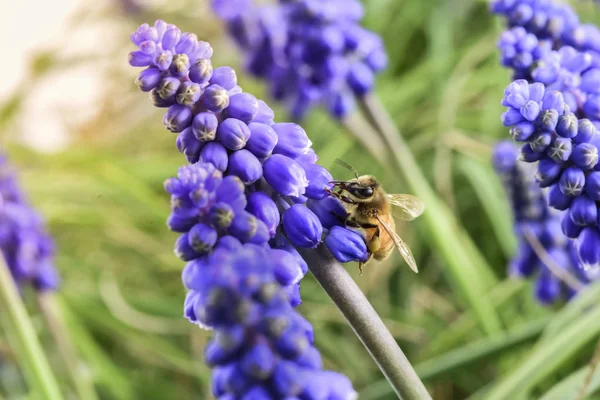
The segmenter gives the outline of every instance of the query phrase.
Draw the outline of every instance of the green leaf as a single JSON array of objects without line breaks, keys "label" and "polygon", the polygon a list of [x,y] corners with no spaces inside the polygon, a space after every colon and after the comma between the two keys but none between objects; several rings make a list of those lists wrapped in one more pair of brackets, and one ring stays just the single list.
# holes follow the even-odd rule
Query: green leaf
[{"label": "green leaf", "polygon": [[[586,365],[573,373],[555,385],[542,396],[539,400],[577,400],[580,392],[590,372],[590,366]],[[589,396],[600,388],[600,369],[596,368],[591,378],[590,383],[585,392],[585,396]]]}]

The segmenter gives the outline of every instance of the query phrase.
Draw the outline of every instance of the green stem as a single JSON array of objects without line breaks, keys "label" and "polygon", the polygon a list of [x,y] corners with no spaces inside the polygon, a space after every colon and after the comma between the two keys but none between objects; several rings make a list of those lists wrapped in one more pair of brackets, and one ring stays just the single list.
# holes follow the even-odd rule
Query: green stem
[{"label": "green stem", "polygon": [[406,400],[426,400],[431,398],[422,382],[403,352],[373,307],[366,298],[356,283],[341,264],[336,261],[322,244],[318,249],[299,249],[313,275],[347,320],[355,333],[376,363],[399,398]]},{"label": "green stem", "polygon": [[427,209],[422,217],[428,229],[428,236],[435,242],[436,248],[448,264],[448,270],[454,282],[465,296],[468,303],[473,310],[483,331],[490,335],[501,331],[501,323],[492,304],[485,296],[488,287],[481,282],[489,282],[489,273],[485,276],[483,258],[478,256],[476,261],[465,245],[466,235],[445,203],[441,201],[430,186],[410,150],[387,112],[375,97],[370,95],[361,98],[361,104],[365,112],[370,115],[370,119],[377,122],[376,128],[384,138],[387,143],[392,156],[411,190],[426,203]]},{"label": "green stem", "polygon": [[81,365],[74,347],[70,332],[66,327],[64,317],[58,304],[55,293],[45,292],[38,293],[38,303],[51,333],[59,349],[78,396],[79,400],[96,400],[97,398],[93,383],[88,375],[85,371],[85,367]]},{"label": "green stem", "polygon": [[27,313],[4,258],[0,256],[0,300],[3,304],[2,311],[7,313],[11,326],[14,330],[18,348],[15,352],[15,357],[19,359],[20,363],[24,370],[32,390],[40,394],[44,399],[53,400],[63,400],[59,387],[36,335],[33,325]]}]

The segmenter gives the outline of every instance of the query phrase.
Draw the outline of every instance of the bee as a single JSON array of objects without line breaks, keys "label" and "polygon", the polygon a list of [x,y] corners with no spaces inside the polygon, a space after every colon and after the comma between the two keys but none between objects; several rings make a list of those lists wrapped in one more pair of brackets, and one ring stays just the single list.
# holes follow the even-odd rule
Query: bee
[{"label": "bee", "polygon": [[373,257],[377,260],[386,260],[396,247],[413,272],[417,273],[418,269],[411,250],[395,231],[394,217],[404,221],[412,221],[423,213],[425,208],[423,201],[414,196],[406,194],[387,194],[374,176],[370,175],[359,175],[355,168],[337,158],[336,162],[354,173],[355,179],[344,181],[331,181],[336,190],[326,190],[333,196],[339,199],[343,204],[348,214],[344,220],[346,226],[363,229],[365,236],[369,256],[367,260],[358,264],[361,275],[364,267]]}]

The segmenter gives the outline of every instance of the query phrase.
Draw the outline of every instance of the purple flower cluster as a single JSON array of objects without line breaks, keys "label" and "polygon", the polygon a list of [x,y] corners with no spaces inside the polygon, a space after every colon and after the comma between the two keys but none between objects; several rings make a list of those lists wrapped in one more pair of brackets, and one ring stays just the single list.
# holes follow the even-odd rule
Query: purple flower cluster
[{"label": "purple flower cluster", "polygon": [[193,323],[216,330],[215,340],[207,349],[207,361],[216,367],[213,379],[215,396],[221,399],[240,398],[281,398],[285,397],[347,399],[354,393],[349,382],[343,377],[320,370],[320,361],[307,330],[310,325],[292,310],[300,303],[299,282],[307,271],[307,265],[294,247],[315,248],[323,243],[339,261],[366,260],[368,254],[363,236],[344,227],[345,211],[340,202],[328,195],[332,179],[328,171],[316,163],[317,157],[304,130],[295,123],[275,123],[273,112],[266,103],[245,92],[238,86],[235,71],[228,67],[213,68],[210,58],[212,50],[209,44],[197,40],[195,35],[181,32],[175,27],[158,20],[154,26],[141,25],[131,38],[140,49],[130,54],[130,65],[146,67],[136,81],[141,90],[150,92],[155,105],[168,108],[162,121],[168,130],[177,133],[176,146],[191,164],[180,168],[176,176],[165,181],[165,189],[171,196],[171,213],[167,223],[170,229],[181,234],[175,245],[175,253],[187,263],[183,273],[183,281],[188,291],[184,307],[185,316]]},{"label": "purple flower cluster", "polygon": [[188,272],[187,284],[193,286],[197,294],[186,301],[187,311],[204,324],[214,326],[215,336],[205,349],[205,361],[214,368],[213,379],[213,395],[219,399],[262,399],[291,398],[345,400],[355,399],[356,395],[349,380],[345,377],[334,372],[322,370],[321,356],[314,346],[314,337],[311,325],[293,309],[282,287],[281,266],[289,262],[289,253],[250,243],[244,244],[230,236],[221,240],[215,249],[193,273]]},{"label": "purple flower cluster", "polygon": [[212,0],[213,8],[219,17],[226,22],[231,35],[245,54],[247,68],[250,73],[266,81],[274,98],[286,103],[294,119],[301,119],[314,105],[323,105],[335,118],[343,118],[355,109],[355,98],[368,94],[373,88],[376,74],[387,66],[387,57],[382,40],[376,34],[361,27],[359,23],[363,15],[362,5],[356,0],[335,0],[331,1],[309,0],[294,1],[280,0],[278,5],[257,6],[250,0],[235,1],[225,0]]},{"label": "purple flower cluster", "polygon": [[551,304],[558,300],[564,295],[570,296],[575,292],[565,285],[540,258],[527,238],[526,234],[533,235],[543,247],[557,268],[561,268],[582,281],[588,280],[585,274],[578,266],[578,259],[573,242],[565,237],[561,231],[561,212],[549,208],[543,189],[539,187],[534,178],[535,169],[532,165],[518,160],[518,147],[511,142],[505,141],[496,145],[493,155],[494,168],[500,177],[513,209],[515,233],[519,244],[518,251],[511,261],[509,267],[509,275],[521,277],[529,277],[537,272],[537,280],[535,286],[535,296],[542,304]]},{"label": "purple flower cluster", "polygon": [[59,277],[54,265],[54,243],[50,236],[45,232],[43,221],[41,217],[28,203],[24,194],[19,187],[16,179],[15,172],[8,162],[5,156],[0,155],[0,249],[14,279],[19,286],[30,283],[39,291],[49,291],[57,289],[59,284]]},{"label": "purple flower cluster", "polygon": [[553,208],[565,211],[561,226],[565,235],[576,240],[577,253],[584,268],[600,268],[600,233],[598,226],[600,191],[600,167],[598,163],[598,148],[600,140],[597,130],[600,123],[600,30],[591,25],[580,24],[577,15],[570,7],[547,0],[496,0],[492,6],[493,11],[506,17],[510,30],[504,34],[499,44],[504,64],[514,69],[516,80],[507,87],[502,103],[508,108],[501,118],[505,126],[511,127],[510,134],[516,141],[525,142],[521,150],[520,158],[527,162],[538,162],[536,178],[541,187],[548,187],[548,203]]}]

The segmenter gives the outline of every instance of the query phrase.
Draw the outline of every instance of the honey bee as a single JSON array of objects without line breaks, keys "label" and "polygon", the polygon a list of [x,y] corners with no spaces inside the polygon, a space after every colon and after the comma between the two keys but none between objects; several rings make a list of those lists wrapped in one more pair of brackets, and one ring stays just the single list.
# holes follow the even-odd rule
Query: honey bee
[{"label": "honey bee", "polygon": [[417,273],[418,269],[411,250],[395,231],[394,217],[404,221],[412,221],[423,213],[425,208],[424,203],[417,197],[406,194],[387,194],[376,178],[370,175],[359,176],[358,172],[352,166],[339,159],[335,161],[354,173],[355,179],[347,181],[331,181],[337,191],[327,190],[331,195],[339,199],[343,204],[348,214],[344,221],[346,226],[363,229],[365,236],[369,256],[367,260],[358,264],[361,275],[364,267],[373,257],[377,260],[385,260],[390,256],[394,248],[398,249],[403,258],[413,271]]}]

